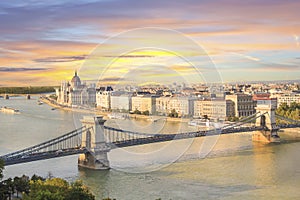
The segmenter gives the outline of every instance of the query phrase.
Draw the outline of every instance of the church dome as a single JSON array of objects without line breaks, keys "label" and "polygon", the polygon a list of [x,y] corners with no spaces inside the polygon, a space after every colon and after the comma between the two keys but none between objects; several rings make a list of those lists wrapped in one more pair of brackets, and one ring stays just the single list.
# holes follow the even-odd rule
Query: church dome
[{"label": "church dome", "polygon": [[78,75],[77,76],[77,71],[75,71],[75,74],[71,80],[71,85],[72,87],[76,87],[81,85],[81,81]]}]

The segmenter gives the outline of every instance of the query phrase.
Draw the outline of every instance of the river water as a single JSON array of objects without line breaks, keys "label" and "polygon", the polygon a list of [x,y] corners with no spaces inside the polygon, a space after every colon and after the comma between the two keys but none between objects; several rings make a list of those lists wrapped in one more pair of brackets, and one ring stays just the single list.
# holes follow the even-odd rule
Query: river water
[{"label": "river water", "polygon": [[[108,171],[94,171],[77,168],[77,156],[72,156],[10,166],[5,167],[5,178],[17,176],[25,174],[30,176],[34,174],[45,176],[50,173],[54,176],[64,178],[71,181],[81,179],[92,191],[96,196],[98,200],[108,196],[120,200],[126,199],[135,200],[145,199],[154,200],[159,198],[164,199],[273,199],[300,199],[300,145],[299,138],[289,132],[280,134],[283,140],[282,144],[263,144],[251,142],[251,134],[245,133],[208,137],[152,144],[134,147],[112,150],[108,155],[112,169]],[[70,111],[52,110],[50,106],[37,104],[37,97],[33,96],[31,100],[27,100],[23,97],[16,97],[8,100],[0,99],[0,106],[9,106],[20,110],[21,114],[9,114],[0,112],[0,155],[27,147],[61,135],[80,126],[79,120],[83,116]],[[195,129],[185,123],[173,122],[137,120],[133,121],[116,120],[106,122],[106,125],[115,126],[125,129],[132,129],[145,132],[154,132],[174,133]]]}]

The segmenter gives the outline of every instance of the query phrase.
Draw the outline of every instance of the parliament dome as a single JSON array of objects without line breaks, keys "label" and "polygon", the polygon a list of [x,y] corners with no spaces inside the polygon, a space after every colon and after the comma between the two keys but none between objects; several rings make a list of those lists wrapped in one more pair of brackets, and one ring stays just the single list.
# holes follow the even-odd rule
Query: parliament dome
[{"label": "parliament dome", "polygon": [[71,85],[72,87],[76,87],[81,85],[81,81],[78,75],[77,76],[77,71],[75,71],[75,73],[72,79],[71,80]]}]

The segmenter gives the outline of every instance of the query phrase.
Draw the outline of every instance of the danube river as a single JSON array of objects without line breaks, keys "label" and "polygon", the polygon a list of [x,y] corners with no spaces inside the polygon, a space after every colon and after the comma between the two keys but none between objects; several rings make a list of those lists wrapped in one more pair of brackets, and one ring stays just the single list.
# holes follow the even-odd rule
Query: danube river
[{"label": "danube river", "polygon": [[[252,143],[251,134],[245,133],[217,136],[154,144],[113,150],[108,154],[112,169],[108,171],[94,171],[78,169],[77,164],[77,156],[72,156],[5,167],[5,178],[17,176],[25,174],[30,176],[34,174],[45,176],[50,173],[54,176],[64,178],[71,181],[81,179],[99,199],[109,196],[118,200],[163,199],[285,199],[300,199],[300,146],[299,137],[288,132],[280,133],[283,140],[282,144],[268,144]],[[28,101],[23,97],[16,97],[8,100],[0,99],[0,106],[9,106],[20,110],[20,114],[10,114],[0,112],[0,155],[27,147],[61,135],[80,126],[79,120],[82,116],[69,111],[53,110],[47,104],[37,105],[37,96]],[[115,126],[147,132],[179,132],[194,129],[185,123],[159,121],[155,122],[143,120],[130,121],[122,120],[106,121],[107,125]]]}]

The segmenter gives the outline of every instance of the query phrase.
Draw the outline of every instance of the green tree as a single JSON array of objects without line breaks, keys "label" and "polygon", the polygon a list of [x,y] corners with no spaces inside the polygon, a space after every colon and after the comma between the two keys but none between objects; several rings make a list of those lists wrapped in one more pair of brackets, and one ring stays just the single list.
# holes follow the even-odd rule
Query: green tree
[{"label": "green tree", "polygon": [[33,87],[29,86],[31,87],[2,87],[0,88],[0,92],[1,94],[5,93],[12,94],[35,94],[44,93],[55,92],[55,91],[54,87],[50,86],[37,86]]},{"label": "green tree", "polygon": [[9,199],[10,200],[12,195],[13,195],[15,190],[15,186],[12,178],[9,178],[3,181],[2,182],[3,185],[5,189],[4,192]]},{"label": "green tree", "polygon": [[177,118],[178,116],[178,114],[175,109],[172,109],[170,113],[168,115],[169,117],[173,117]]},{"label": "green tree", "polygon": [[0,161],[0,179],[1,181],[3,177],[4,163],[4,162],[1,158]]},{"label": "green tree", "polygon": [[287,111],[289,109],[289,105],[288,107],[287,103],[282,103],[279,108],[280,108],[285,111]]},{"label": "green tree", "polygon": [[239,121],[239,118],[234,116],[235,117],[228,117],[228,121],[234,122]]},{"label": "green tree", "polygon": [[151,113],[147,110],[145,111],[143,111],[142,114],[145,115],[149,115]]},{"label": "green tree", "polygon": [[28,194],[29,192],[30,187],[29,182],[29,177],[24,175],[21,177],[15,177],[13,181],[14,181],[14,185],[17,193],[17,198],[19,194],[20,193],[24,193]]},{"label": "green tree", "polygon": [[299,108],[300,105],[298,103],[294,102],[292,102],[289,107],[289,110],[292,111],[293,111]]},{"label": "green tree", "polygon": [[35,174],[31,177],[31,181],[35,181],[34,182],[39,180],[44,181],[45,181],[45,178],[42,177]]},{"label": "green tree", "polygon": [[57,98],[56,94],[52,94],[48,97],[54,100],[57,100],[58,96]]},{"label": "green tree", "polygon": [[[7,179],[9,180],[5,180],[1,182],[0,183],[0,199],[5,199],[9,198],[10,199],[12,189],[11,186],[10,181],[11,183],[11,179]],[[0,161],[0,179],[1,181],[3,177],[4,163],[4,162],[1,158]]]},{"label": "green tree", "polygon": [[83,185],[82,181],[74,181],[76,182],[72,183],[68,193],[67,194],[65,199],[68,200],[83,200],[81,199],[88,200],[94,200],[95,198],[89,191],[87,187],[83,186]]},{"label": "green tree", "polygon": [[82,200],[80,199],[89,200],[94,200],[95,198],[93,194],[88,190],[88,188],[83,185],[81,181],[77,181],[73,183],[69,184],[66,180],[59,178],[51,178],[51,179],[44,180],[46,181],[40,179],[35,181],[31,180],[30,183],[30,193],[23,196],[23,200]]},{"label": "green tree", "polygon": [[56,191],[56,187],[54,186],[48,186],[43,183],[45,182],[41,180],[37,180],[35,181],[31,180],[30,183],[30,193],[23,195],[23,199],[26,200],[62,200],[64,199],[62,195],[61,194],[61,190],[60,193]]},{"label": "green tree", "polygon": [[7,185],[6,185],[2,182],[0,182],[0,199],[2,200],[3,199],[4,200],[8,198],[9,196],[9,191],[8,193],[9,189]]},{"label": "green tree", "polygon": [[300,115],[299,110],[297,107],[296,109],[291,111],[290,114],[290,118],[295,120],[299,120],[299,113]]},{"label": "green tree", "polygon": [[[288,103],[282,103],[276,110],[276,114],[280,115],[281,116],[295,120],[299,120],[300,118],[300,103],[292,102],[289,107],[287,104]],[[277,120],[277,123],[291,123],[281,120]]]},{"label": "green tree", "polygon": [[48,179],[44,181],[42,180],[35,180],[37,181],[31,180],[30,183],[30,193],[23,196],[23,200],[64,200],[65,198],[65,193],[68,189],[68,184],[65,180],[57,178],[52,178],[54,179]]},{"label": "green tree", "polygon": [[136,109],[133,113],[136,114],[142,114],[141,111],[140,111]]}]

